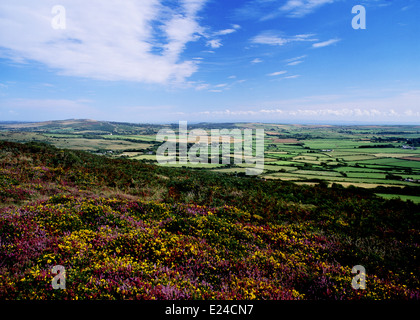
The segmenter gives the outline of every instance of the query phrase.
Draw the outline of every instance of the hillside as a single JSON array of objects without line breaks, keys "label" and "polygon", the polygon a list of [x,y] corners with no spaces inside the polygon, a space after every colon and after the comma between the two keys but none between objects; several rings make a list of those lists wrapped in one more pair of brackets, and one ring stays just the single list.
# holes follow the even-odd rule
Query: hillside
[{"label": "hillside", "polygon": [[[158,166],[128,159],[112,159],[81,151],[62,149],[39,143],[22,144],[0,141],[0,299],[346,299],[420,299],[418,259],[420,239],[420,206],[410,201],[385,200],[366,189],[336,185],[330,187],[322,183],[315,186],[299,185],[284,181],[268,181],[254,177],[237,177],[220,173]],[[367,273],[366,290],[353,290],[351,268],[356,265],[364,265]],[[66,290],[54,290],[51,286],[53,265],[66,267]]]},{"label": "hillside", "polygon": [[[253,123],[199,123],[188,125],[188,129],[202,129],[209,135],[214,130],[228,129],[250,130],[264,129],[264,170],[259,177],[271,180],[293,181],[297,184],[312,185],[322,182],[347,187],[351,185],[370,189],[383,198],[392,198],[409,199],[416,203],[420,203],[420,151],[418,147],[420,142],[420,126],[374,126],[292,125]],[[42,142],[62,149],[81,150],[114,158],[126,158],[152,164],[157,164],[156,153],[162,142],[157,140],[157,133],[164,128],[178,133],[179,125],[175,124],[162,125],[98,121],[94,120],[73,119],[30,123],[0,123],[0,140],[23,143],[28,142]],[[207,171],[222,173],[229,175],[244,175],[250,164],[244,163],[215,163],[209,158],[208,163],[192,164],[168,164],[168,166],[179,167],[184,166]],[[193,139],[189,142],[188,147],[193,146]],[[234,147],[232,143],[231,155]]]}]

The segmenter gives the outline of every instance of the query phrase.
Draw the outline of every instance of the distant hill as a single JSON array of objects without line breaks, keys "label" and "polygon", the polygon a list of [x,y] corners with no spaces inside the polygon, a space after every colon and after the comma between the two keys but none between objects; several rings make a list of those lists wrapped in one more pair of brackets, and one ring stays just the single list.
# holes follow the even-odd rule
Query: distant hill
[{"label": "distant hill", "polygon": [[50,121],[38,122],[20,123],[16,123],[0,124],[0,128],[4,129],[13,130],[18,130],[22,131],[29,130],[36,132],[43,131],[50,131],[54,129],[76,131],[89,130],[112,131],[116,127],[107,122],[85,119],[70,119],[68,120],[62,120]]},{"label": "distant hill", "polygon": [[16,122],[0,123],[0,131],[23,132],[46,133],[78,134],[91,134],[95,135],[108,134],[119,134],[128,135],[157,133],[160,128],[167,127],[170,125],[142,124],[118,122],[102,121],[87,119],[70,119],[66,120],[60,120],[37,122]]},{"label": "distant hill", "polygon": [[15,124],[31,123],[34,123],[30,121],[0,121],[0,125]]}]

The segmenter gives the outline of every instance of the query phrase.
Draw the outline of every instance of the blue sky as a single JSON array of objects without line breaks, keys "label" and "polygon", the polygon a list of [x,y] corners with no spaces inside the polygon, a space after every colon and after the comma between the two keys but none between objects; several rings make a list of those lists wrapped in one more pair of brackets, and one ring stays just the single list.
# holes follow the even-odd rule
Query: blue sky
[{"label": "blue sky", "polygon": [[[125,0],[121,1],[43,0],[16,0],[0,3],[0,121],[38,121],[77,118],[144,123],[165,123],[186,120],[192,122],[219,122],[256,121],[282,123],[359,123],[420,124],[420,0]],[[362,5],[366,12],[366,29],[354,29],[351,22],[358,13],[351,13],[354,5]],[[51,10],[58,4],[62,6],[58,11]]]}]

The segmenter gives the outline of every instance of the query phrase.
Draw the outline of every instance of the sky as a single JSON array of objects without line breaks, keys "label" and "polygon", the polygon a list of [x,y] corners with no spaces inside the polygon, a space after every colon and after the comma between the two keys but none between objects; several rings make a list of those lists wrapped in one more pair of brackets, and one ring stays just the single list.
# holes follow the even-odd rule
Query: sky
[{"label": "sky", "polygon": [[321,124],[420,124],[420,1],[414,0],[91,0],[15,0],[0,2],[0,121],[37,121],[75,119],[90,119],[139,123],[216,122],[251,122]]}]

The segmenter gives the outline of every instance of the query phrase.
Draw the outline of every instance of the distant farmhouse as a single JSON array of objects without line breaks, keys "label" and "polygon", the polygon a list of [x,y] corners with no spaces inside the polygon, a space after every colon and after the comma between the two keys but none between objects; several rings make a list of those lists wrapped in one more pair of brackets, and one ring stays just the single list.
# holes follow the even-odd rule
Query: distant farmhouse
[{"label": "distant farmhouse", "polygon": [[416,147],[413,147],[408,145],[404,145],[400,148],[405,149],[416,150]]}]

